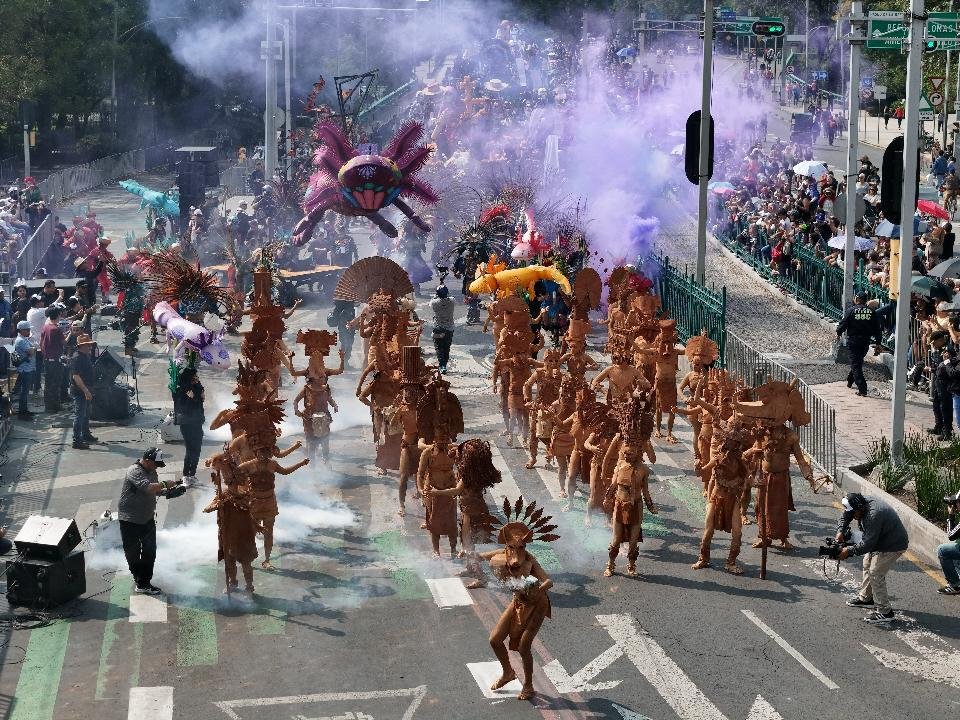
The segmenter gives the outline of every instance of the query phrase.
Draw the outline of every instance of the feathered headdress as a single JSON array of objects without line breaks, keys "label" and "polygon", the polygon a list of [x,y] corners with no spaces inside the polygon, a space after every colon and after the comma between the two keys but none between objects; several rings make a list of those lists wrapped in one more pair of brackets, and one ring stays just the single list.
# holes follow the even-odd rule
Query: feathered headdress
[{"label": "feathered headdress", "polygon": [[227,290],[221,287],[216,276],[189,263],[179,254],[167,251],[154,254],[147,279],[157,300],[172,302],[178,301],[181,314],[186,315],[203,310],[208,307],[227,302]]},{"label": "feathered headdress", "polygon": [[504,521],[501,525],[499,520],[495,520],[493,528],[498,530],[497,542],[505,545],[512,543],[524,545],[534,541],[547,542],[558,540],[560,536],[552,533],[559,526],[551,524],[552,516],[544,515],[544,508],[538,508],[535,500],[525,506],[522,494],[512,506],[508,498],[504,498],[503,509]]}]

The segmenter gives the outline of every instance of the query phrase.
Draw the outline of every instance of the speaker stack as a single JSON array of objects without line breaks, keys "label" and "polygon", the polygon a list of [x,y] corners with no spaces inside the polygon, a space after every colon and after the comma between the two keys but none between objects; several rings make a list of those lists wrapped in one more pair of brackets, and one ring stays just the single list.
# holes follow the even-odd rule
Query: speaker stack
[{"label": "speaker stack", "polygon": [[124,420],[130,417],[130,394],[127,386],[117,383],[116,379],[121,373],[125,372],[123,363],[115,353],[108,349],[104,349],[100,353],[94,363],[95,382],[92,390],[91,419],[99,421]]},{"label": "speaker stack", "polygon": [[203,207],[205,200],[205,194],[208,187],[216,188],[220,185],[219,167],[217,159],[217,149],[213,147],[185,146],[176,150],[179,171],[177,181],[180,194],[180,200],[181,222],[184,228],[189,220],[188,213],[190,207]]},{"label": "speaker stack", "polygon": [[82,595],[86,590],[85,563],[83,551],[75,550],[82,539],[75,520],[35,515],[28,519],[14,540],[18,558],[6,560],[7,598],[10,605],[46,610],[57,606]]}]

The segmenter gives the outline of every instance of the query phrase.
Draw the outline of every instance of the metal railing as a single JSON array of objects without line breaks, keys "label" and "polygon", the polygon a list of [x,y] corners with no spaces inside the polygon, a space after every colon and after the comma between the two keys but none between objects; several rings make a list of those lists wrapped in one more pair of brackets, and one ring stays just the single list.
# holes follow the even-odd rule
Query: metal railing
[{"label": "metal railing", "polygon": [[23,168],[23,158],[15,155],[6,158],[0,159],[0,183],[10,183],[19,179]]},{"label": "metal railing", "polygon": [[[812,245],[799,241],[793,242],[790,262],[785,265],[783,272],[775,270],[762,251],[768,244],[766,234],[761,230],[747,242],[737,241],[738,236],[748,228],[748,222],[741,218],[717,228],[714,234],[715,238],[767,281],[788,293],[804,304],[827,317],[838,321],[843,316],[843,268],[839,265],[831,265],[816,254]],[[889,303],[889,294],[886,288],[871,282],[862,263],[855,273],[854,292],[865,292],[870,298],[879,300],[881,304]]]},{"label": "metal railing", "polygon": [[33,278],[35,270],[40,264],[50,247],[54,237],[54,215],[48,215],[32,234],[18,254],[11,270],[11,282],[18,278],[29,279]]},{"label": "metal railing", "polygon": [[795,381],[804,398],[805,406],[811,417],[811,422],[804,426],[792,428],[799,437],[802,448],[818,467],[832,479],[836,478],[837,455],[835,438],[836,422],[834,409],[793,372],[779,363],[766,357],[734,333],[727,331],[723,357],[728,371],[743,379],[748,385],[755,387],[770,379],[785,382]]},{"label": "metal railing", "polygon": [[52,174],[39,183],[39,188],[48,205],[56,205],[77,194],[91,189],[113,180],[123,179],[146,171],[163,163],[166,156],[164,148],[145,148],[109,156],[81,165],[69,167]]},{"label": "metal railing", "polygon": [[678,337],[684,342],[706,328],[708,336],[718,344],[721,358],[724,358],[724,347],[726,340],[726,287],[721,288],[719,292],[714,288],[701,285],[695,280],[694,276],[671,265],[669,257],[658,255],[650,258],[658,266],[657,277],[657,288],[663,310],[666,315],[676,320]]}]

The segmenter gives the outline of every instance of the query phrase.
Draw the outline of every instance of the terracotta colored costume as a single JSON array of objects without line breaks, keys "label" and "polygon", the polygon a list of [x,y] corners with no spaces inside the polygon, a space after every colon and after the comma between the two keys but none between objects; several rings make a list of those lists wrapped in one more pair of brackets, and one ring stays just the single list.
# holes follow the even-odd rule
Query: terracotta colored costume
[{"label": "terracotta colored costume", "polygon": [[678,393],[675,379],[656,380],[656,398],[659,408],[663,411],[669,412],[670,409],[676,406],[678,398]]},{"label": "terracotta colored costume", "polygon": [[[455,538],[457,533],[456,499],[448,497],[432,495],[425,498],[426,510],[426,522],[428,531],[435,535],[446,535]],[[445,453],[438,452],[431,446],[424,450],[421,459],[421,466],[426,463],[425,486],[442,490],[453,488],[457,484],[453,472],[454,460]]]}]

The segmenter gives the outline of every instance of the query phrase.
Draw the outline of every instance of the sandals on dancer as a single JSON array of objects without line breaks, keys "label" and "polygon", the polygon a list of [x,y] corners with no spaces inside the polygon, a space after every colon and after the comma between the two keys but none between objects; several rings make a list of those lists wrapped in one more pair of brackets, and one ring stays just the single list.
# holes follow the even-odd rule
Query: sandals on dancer
[{"label": "sandals on dancer", "polygon": [[271,571],[276,569],[269,560],[264,560],[261,564],[261,568],[265,570]]},{"label": "sandals on dancer", "polygon": [[533,688],[523,688],[520,693],[517,697],[518,700],[523,701],[530,700],[535,696],[535,692]]},{"label": "sandals on dancer", "polygon": [[512,670],[509,672],[504,674],[491,685],[491,690],[495,691],[505,686],[517,678],[516,672]]},{"label": "sandals on dancer", "polygon": [[700,558],[696,563],[694,563],[691,567],[696,570],[710,567],[710,560]]}]

